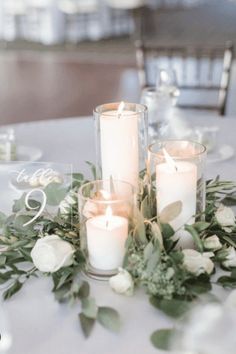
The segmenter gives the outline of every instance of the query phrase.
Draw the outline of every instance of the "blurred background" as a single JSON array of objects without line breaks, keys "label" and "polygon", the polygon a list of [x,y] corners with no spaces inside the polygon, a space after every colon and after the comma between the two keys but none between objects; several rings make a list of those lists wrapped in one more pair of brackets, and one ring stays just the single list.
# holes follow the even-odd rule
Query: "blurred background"
[{"label": "blurred background", "polygon": [[[188,49],[192,58],[192,66],[199,75],[205,76],[203,67],[211,64],[193,62],[193,48],[198,49],[196,57],[208,50],[213,67],[207,77],[227,81],[227,96],[223,114],[236,115],[236,101],[234,97],[236,90],[236,71],[233,58],[229,68],[225,70],[226,78],[219,75],[220,70],[217,69],[219,48],[234,47],[236,39],[236,0],[34,0],[0,0],[0,125],[46,119],[91,115],[94,107],[105,102],[122,100],[139,102],[142,89],[145,85],[142,79],[142,45],[149,43],[153,46],[170,50],[177,47],[184,49],[185,57]],[[177,84],[181,83],[181,77],[187,74],[177,70]],[[213,56],[210,50],[216,48]]]}]

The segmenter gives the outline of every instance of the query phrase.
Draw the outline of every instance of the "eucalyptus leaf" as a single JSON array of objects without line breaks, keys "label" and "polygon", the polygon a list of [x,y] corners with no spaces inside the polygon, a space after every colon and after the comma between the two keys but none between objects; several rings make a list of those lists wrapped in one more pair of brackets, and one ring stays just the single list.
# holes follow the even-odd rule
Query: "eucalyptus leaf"
[{"label": "eucalyptus leaf", "polygon": [[198,251],[203,252],[204,249],[203,244],[203,243],[200,238],[198,233],[194,227],[195,226],[189,225],[185,225],[185,230],[189,232],[191,235]]},{"label": "eucalyptus leaf", "polygon": [[0,254],[0,267],[4,266],[6,262],[7,258],[4,254]]},{"label": "eucalyptus leaf", "polygon": [[185,285],[189,290],[191,292],[196,295],[203,294],[209,292],[212,288],[209,278],[209,277],[204,274],[203,274],[199,276],[199,277],[187,280],[187,281],[185,284]]},{"label": "eucalyptus leaf", "polygon": [[66,197],[67,193],[67,189],[61,186],[60,184],[56,183],[51,183],[45,187],[44,191],[47,197],[47,204],[51,206],[58,206],[62,200]]},{"label": "eucalyptus leaf", "polygon": [[88,338],[90,335],[94,327],[95,321],[95,319],[87,317],[82,313],[80,313],[79,316],[79,318],[83,334],[84,334],[85,338]]},{"label": "eucalyptus leaf", "polygon": [[108,329],[109,329],[114,332],[118,332],[120,329],[121,323],[120,318],[118,313],[115,309],[108,307],[100,307],[99,306],[97,319],[101,325]]},{"label": "eucalyptus leaf", "polygon": [[14,205],[13,203],[12,211],[15,213],[21,211],[23,209],[25,209],[25,201],[26,193],[23,193],[21,197],[19,198],[21,199],[15,200],[14,201]]},{"label": "eucalyptus leaf", "polygon": [[174,318],[178,318],[183,316],[190,308],[190,303],[186,301],[182,300],[174,299],[169,300],[165,299],[160,299],[156,297],[152,296],[150,299],[150,303],[155,307],[162,311],[163,312],[167,315]]},{"label": "eucalyptus leaf", "polygon": [[149,242],[146,246],[144,250],[144,261],[146,261],[151,257],[154,247],[152,243],[153,242]]},{"label": "eucalyptus leaf", "polygon": [[8,251],[12,250],[13,249],[19,249],[19,248],[24,246],[28,244],[29,242],[29,240],[27,239],[22,239],[24,240],[20,240],[9,246],[8,247]]},{"label": "eucalyptus leaf", "polygon": [[4,223],[5,224],[7,217],[4,213],[0,212],[0,228],[3,227]]},{"label": "eucalyptus leaf", "polygon": [[236,248],[236,242],[233,241],[232,237],[231,237],[224,235],[223,238],[226,242],[235,248]]},{"label": "eucalyptus leaf", "polygon": [[163,237],[163,239],[170,238],[171,238],[175,233],[172,227],[168,224],[161,224],[162,233]]},{"label": "eucalyptus leaf", "polygon": [[226,196],[222,201],[222,203],[226,206],[235,206],[236,204],[236,196],[229,195],[231,196]]},{"label": "eucalyptus leaf", "polygon": [[6,300],[10,298],[22,288],[23,284],[17,280],[18,281],[16,281],[3,293],[3,297],[5,301]]},{"label": "eucalyptus leaf", "polygon": [[157,250],[153,252],[150,256],[147,262],[146,270],[148,274],[149,274],[155,271],[156,268],[160,260],[160,255],[161,255],[159,250]]},{"label": "eucalyptus leaf", "polygon": [[182,209],[182,203],[181,201],[177,201],[168,205],[161,211],[160,216],[160,220],[163,224],[167,224],[171,222],[173,220],[181,213]]},{"label": "eucalyptus leaf", "polygon": [[234,268],[231,273],[231,278],[232,278],[236,280],[236,268]]},{"label": "eucalyptus leaf", "polygon": [[89,295],[90,291],[90,287],[88,282],[84,281],[83,282],[80,287],[78,293],[78,297],[81,299],[87,298]]},{"label": "eucalyptus leaf", "polygon": [[63,271],[63,272],[60,278],[58,279],[60,279],[57,284],[56,288],[55,288],[56,290],[63,286],[65,284],[69,277],[71,277],[72,273],[71,275],[71,269],[69,268],[65,268]]},{"label": "eucalyptus leaf", "polygon": [[199,221],[199,222],[194,223],[194,225],[193,225],[195,229],[199,232],[201,232],[207,229],[210,225],[210,223],[208,222],[203,221]]},{"label": "eucalyptus leaf", "polygon": [[98,311],[98,307],[97,306],[94,298],[85,298],[83,299],[82,300],[82,311],[83,313],[86,317],[95,319],[97,316]]},{"label": "eucalyptus leaf", "polygon": [[158,330],[152,333],[151,337],[151,341],[154,347],[163,350],[168,351],[171,349],[171,345],[172,339],[174,335],[175,331],[174,329],[160,329],[162,330]]},{"label": "eucalyptus leaf", "polygon": [[232,277],[228,276],[223,276],[219,278],[218,277],[217,283],[224,287],[225,288],[232,288],[230,289],[236,288],[236,279]]}]

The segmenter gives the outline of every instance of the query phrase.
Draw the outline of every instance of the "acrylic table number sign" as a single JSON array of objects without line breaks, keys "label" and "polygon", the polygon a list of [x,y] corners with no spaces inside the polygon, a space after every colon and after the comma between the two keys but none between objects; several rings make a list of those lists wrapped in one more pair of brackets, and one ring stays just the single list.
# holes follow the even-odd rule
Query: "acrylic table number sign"
[{"label": "acrylic table number sign", "polygon": [[101,176],[98,172],[98,178],[107,179],[111,178],[127,182],[138,188],[138,183],[139,171],[145,167],[147,148],[147,135],[148,129],[147,110],[146,106],[139,104],[120,102],[122,103],[110,103],[99,106],[94,110],[94,114],[96,127],[96,147],[97,171],[102,171]]},{"label": "acrylic table number sign", "polygon": [[72,204],[67,203],[67,209],[65,205],[68,192],[71,188],[72,182],[72,166],[68,164],[60,164],[44,162],[35,162],[31,163],[21,162],[12,162],[1,166],[0,171],[1,194],[0,209],[2,215],[13,215],[13,222],[19,223],[20,227],[30,227],[39,220],[41,216],[47,216],[51,219],[57,216],[66,217],[70,217],[70,208],[73,208]]},{"label": "acrylic table number sign", "polygon": [[157,212],[157,216],[160,216],[163,210],[172,204],[179,202],[180,206],[180,210],[177,216],[172,219],[170,223],[175,232],[175,238],[179,240],[177,245],[182,248],[193,248],[193,242],[192,237],[188,232],[184,230],[184,225],[190,225],[194,223],[196,214],[201,215],[205,208],[204,165],[206,154],[206,150],[204,146],[195,142],[180,140],[171,140],[154,143],[149,148],[149,152],[148,167],[150,178],[153,177],[156,192]]}]

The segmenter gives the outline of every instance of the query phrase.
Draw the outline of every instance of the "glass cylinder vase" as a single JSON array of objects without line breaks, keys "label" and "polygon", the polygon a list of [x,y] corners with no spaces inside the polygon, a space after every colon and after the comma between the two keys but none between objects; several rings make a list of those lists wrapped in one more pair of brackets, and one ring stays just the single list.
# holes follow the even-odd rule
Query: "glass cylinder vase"
[{"label": "glass cylinder vase", "polygon": [[205,188],[204,169],[206,157],[206,149],[204,145],[195,142],[184,140],[168,140],[157,142],[149,146],[148,153],[148,172],[152,185],[155,190],[156,196],[157,216],[160,216],[162,211],[169,205],[175,202],[181,201],[181,210],[177,216],[169,222],[175,232],[175,239],[178,240],[178,246],[184,248],[193,248],[193,241],[191,235],[183,229],[185,224],[193,224],[197,218],[201,219],[205,208]]},{"label": "glass cylinder vase", "polygon": [[107,179],[111,178],[128,182],[138,188],[138,183],[139,171],[144,168],[147,157],[148,124],[147,115],[147,107],[141,104],[129,103],[120,102],[122,103],[109,103],[98,106],[94,111],[96,134],[96,156],[97,178]]},{"label": "glass cylinder vase", "polygon": [[105,279],[117,273],[117,269],[122,266],[125,253],[125,243],[127,239],[130,227],[133,217],[133,210],[136,198],[135,193],[135,188],[129,183],[110,179],[112,180],[99,180],[87,183],[79,189],[79,204],[80,226],[81,248],[86,257],[86,273],[93,278],[101,279]]}]

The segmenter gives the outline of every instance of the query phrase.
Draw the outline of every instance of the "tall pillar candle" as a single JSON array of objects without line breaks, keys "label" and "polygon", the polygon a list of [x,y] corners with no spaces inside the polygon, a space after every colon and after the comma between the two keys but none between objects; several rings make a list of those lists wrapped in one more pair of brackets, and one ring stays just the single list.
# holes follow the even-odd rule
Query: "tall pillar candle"
[{"label": "tall pillar candle", "polygon": [[[190,224],[194,222],[194,216],[196,213],[197,180],[197,166],[191,162],[179,161],[175,163],[175,167],[171,166],[167,161],[156,165],[156,179],[157,201],[157,209],[159,213],[170,204],[177,201],[181,201],[182,205],[182,209],[179,215],[173,220],[170,223],[174,230],[176,231],[182,228],[186,224]],[[183,231],[177,233],[177,238],[180,237],[178,245],[184,247],[184,248],[193,246],[192,238],[189,234]]]},{"label": "tall pillar candle", "polygon": [[107,179],[111,178],[128,182],[136,187],[138,183],[139,165],[139,157],[138,116],[134,111],[123,110],[121,114],[118,114],[117,111],[110,111],[106,112],[100,116],[101,161],[102,173],[102,178]]}]

